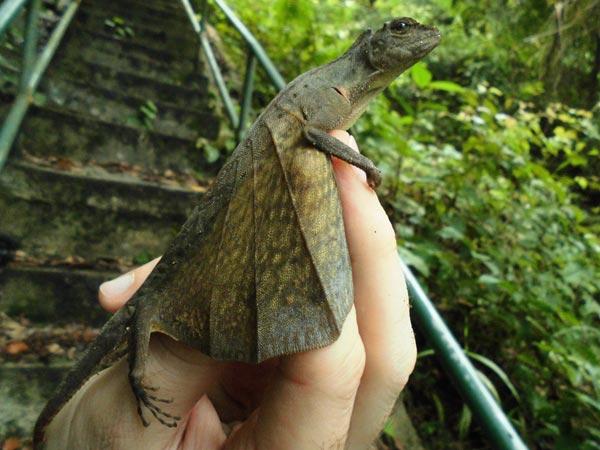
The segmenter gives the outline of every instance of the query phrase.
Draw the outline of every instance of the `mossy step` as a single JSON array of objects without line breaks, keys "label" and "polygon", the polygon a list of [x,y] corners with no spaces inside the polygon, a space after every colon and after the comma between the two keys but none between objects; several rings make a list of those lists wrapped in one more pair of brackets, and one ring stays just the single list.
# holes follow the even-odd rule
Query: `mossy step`
[{"label": "mossy step", "polygon": [[9,437],[30,438],[33,428],[36,419],[47,400],[52,394],[72,364],[57,364],[49,366],[40,363],[28,365],[8,364],[0,364],[0,442]]},{"label": "mossy step", "polygon": [[178,59],[174,62],[170,63],[158,58],[153,58],[141,52],[123,50],[128,45],[117,41],[105,41],[92,39],[88,42],[75,41],[71,46],[68,38],[64,46],[59,51],[60,56],[52,64],[59,64],[67,69],[73,66],[77,66],[84,62],[99,62],[105,65],[136,73],[142,76],[148,76],[166,83],[181,85],[191,84],[200,74],[199,67],[192,59],[186,60]]},{"label": "mossy step", "polygon": [[97,11],[106,13],[108,17],[116,16],[121,17],[127,21],[134,23],[150,23],[158,27],[164,27],[165,29],[177,22],[180,26],[184,25],[192,27],[183,7],[172,9],[163,9],[158,6],[143,2],[144,3],[131,0],[122,0],[107,2],[99,0],[93,1],[83,1],[80,7],[82,11]]},{"label": "mossy step", "polygon": [[169,102],[174,105],[194,109],[206,109],[211,95],[208,86],[209,81],[203,74],[194,75],[193,87],[167,82],[158,78],[154,78],[145,73],[137,73],[105,64],[99,61],[85,61],[81,60],[80,64],[72,66],[67,70],[59,64],[50,67],[47,74],[46,79],[65,77],[74,78],[103,87],[110,90],[121,91],[133,91],[137,96],[159,101]]},{"label": "mossy step", "polygon": [[138,45],[106,37],[99,33],[89,33],[90,40],[79,43],[76,39],[71,45],[66,45],[61,52],[63,57],[59,60],[62,66],[75,66],[81,64],[81,60],[88,62],[101,62],[112,67],[123,69],[142,75],[148,76],[168,82],[180,84],[185,84],[199,75],[198,66],[193,58],[176,57],[166,52],[160,52],[150,49],[143,49]]},{"label": "mossy step", "polygon": [[[143,22],[134,23],[125,21],[124,26],[130,27],[134,34],[133,38],[137,41],[147,42],[151,42],[158,45],[163,44],[171,47],[176,46],[190,46],[194,45],[198,46],[197,38],[189,22],[187,27],[182,24],[180,26],[168,29],[161,22],[159,27]],[[104,11],[92,9],[90,10],[81,10],[78,14],[76,23],[90,30],[100,31],[101,30],[106,31],[110,29],[106,24],[106,21],[121,16],[115,15],[111,15]]]},{"label": "mossy step", "polygon": [[184,34],[194,33],[192,25],[188,17],[186,16],[168,19],[158,15],[154,16],[141,16],[137,11],[121,10],[115,10],[115,8],[96,8],[84,7],[83,3],[78,12],[77,22],[87,24],[92,17],[93,29],[97,29],[100,24],[104,30],[104,24],[106,20],[113,20],[117,17],[123,21],[123,25],[131,28],[135,35],[137,29],[152,30],[155,32],[166,31],[171,37],[180,36]]},{"label": "mossy step", "polygon": [[89,113],[93,116],[109,122],[128,124],[137,128],[154,130],[160,133],[185,139],[194,140],[198,138],[202,127],[214,120],[214,115],[209,112],[182,107],[155,99],[150,99],[134,95],[130,95],[120,90],[107,89],[103,87],[74,80],[52,78],[47,80],[44,85],[45,101],[59,107],[67,108],[72,111]]},{"label": "mossy step", "polygon": [[[186,51],[185,55],[191,55],[193,51],[197,51],[199,47],[198,39],[191,26],[187,26],[180,24],[176,27],[168,29],[163,26],[159,28],[150,26],[144,22],[135,23],[128,23],[126,20],[120,28],[107,26],[107,22],[119,17],[109,14],[105,11],[91,10],[80,12],[74,25],[77,29],[107,33],[125,40],[140,43],[150,48],[165,49],[172,49],[178,54],[182,49]],[[123,30],[125,26],[132,32],[132,36],[122,37],[119,36],[119,30]]]},{"label": "mossy step", "polygon": [[149,59],[156,60],[172,65],[173,64],[192,61],[198,54],[199,48],[197,43],[189,43],[192,45],[179,45],[169,46],[163,43],[150,41],[142,41],[135,36],[123,38],[106,29],[91,29],[86,25],[74,24],[70,30],[73,36],[70,46],[93,46],[94,48],[112,52],[116,51],[131,54],[140,55]]},{"label": "mossy step", "polygon": [[[160,171],[171,170],[178,172],[188,172],[192,171],[210,173],[215,172],[215,166],[207,163],[203,156],[203,148],[197,148],[193,140],[185,139],[149,130],[144,130],[128,125],[105,121],[87,114],[72,112],[50,106],[34,106],[30,109],[21,129],[16,148],[37,156],[51,155],[64,157],[83,162],[95,161],[99,163],[109,163],[122,162]],[[219,120],[216,116],[208,116],[204,124],[198,130],[198,135],[210,140],[214,139],[218,136]]]},{"label": "mossy step", "polygon": [[201,194],[193,190],[138,180],[134,175],[108,174],[98,169],[85,168],[79,173],[54,169],[27,162],[14,162],[7,165],[0,175],[0,231],[17,243],[19,249],[29,255],[42,258],[50,256],[61,257],[76,255],[92,258],[115,259],[129,263],[134,260],[159,255],[178,231]]},{"label": "mossy step", "polygon": [[96,9],[113,12],[121,13],[122,15],[129,14],[133,17],[137,17],[141,19],[163,17],[168,20],[179,19],[186,18],[185,10],[179,1],[173,1],[175,7],[165,7],[165,3],[149,2],[134,0],[114,0],[110,2],[105,2],[102,0],[89,0],[81,3],[81,8],[85,10]]},{"label": "mossy step", "polygon": [[120,275],[118,271],[86,269],[66,266],[55,266],[48,264],[35,265],[12,262],[0,269],[0,310],[12,317],[24,317],[35,323],[50,323],[54,324],[74,322],[74,321],[96,326],[103,324],[109,315],[99,307],[97,297],[99,284]]}]

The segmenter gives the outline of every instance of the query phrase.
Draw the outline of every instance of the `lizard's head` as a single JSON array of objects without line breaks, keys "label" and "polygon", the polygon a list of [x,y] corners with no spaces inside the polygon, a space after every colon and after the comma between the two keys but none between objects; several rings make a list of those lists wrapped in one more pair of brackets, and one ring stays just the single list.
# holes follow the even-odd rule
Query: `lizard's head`
[{"label": "lizard's head", "polygon": [[385,73],[394,78],[418,61],[438,45],[440,38],[440,32],[434,27],[423,25],[411,18],[404,17],[394,19],[385,23],[382,28],[371,34],[365,43],[370,64],[384,74]]},{"label": "lizard's head", "polygon": [[378,31],[367,30],[360,36],[344,56],[339,60],[349,62],[350,70],[336,87],[337,91],[345,96],[349,104],[349,109],[340,122],[340,126],[346,128],[352,124],[362,113],[371,99],[384,89],[399,75],[417,62],[437,46],[440,41],[440,33],[436,28],[420,24],[414,19],[403,17],[387,21]]},{"label": "lizard's head", "polygon": [[378,31],[365,30],[346,53],[330,63],[307,72],[294,81],[288,93],[291,103],[299,103],[306,120],[312,125],[327,129],[339,128],[348,129],[364,111],[370,100],[379,93],[399,75],[418,61],[438,45],[440,38],[440,33],[436,28],[420,24],[414,19],[404,17],[387,21]]}]

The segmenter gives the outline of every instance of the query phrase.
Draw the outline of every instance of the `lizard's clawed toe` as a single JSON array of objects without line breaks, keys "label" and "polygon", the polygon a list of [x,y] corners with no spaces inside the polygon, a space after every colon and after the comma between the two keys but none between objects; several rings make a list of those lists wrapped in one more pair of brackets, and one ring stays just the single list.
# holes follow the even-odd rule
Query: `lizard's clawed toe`
[{"label": "lizard's clawed toe", "polygon": [[173,399],[167,399],[148,394],[148,391],[153,392],[158,391],[158,388],[146,385],[142,382],[140,378],[130,374],[130,383],[138,405],[137,410],[143,425],[146,427],[150,425],[150,422],[145,418],[143,410],[145,408],[162,424],[168,427],[176,427],[180,417],[168,413],[162,410],[156,403],[161,403],[168,404],[173,402]]}]

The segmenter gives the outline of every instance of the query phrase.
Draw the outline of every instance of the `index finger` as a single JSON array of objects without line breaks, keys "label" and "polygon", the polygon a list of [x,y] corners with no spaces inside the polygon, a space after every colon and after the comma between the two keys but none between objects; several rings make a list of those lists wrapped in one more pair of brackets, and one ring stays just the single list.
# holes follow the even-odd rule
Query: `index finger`
[{"label": "index finger", "polygon": [[162,257],[158,257],[149,262],[130,271],[112,280],[102,283],[99,288],[98,298],[101,306],[109,312],[114,313],[130,299],[141,286]]}]

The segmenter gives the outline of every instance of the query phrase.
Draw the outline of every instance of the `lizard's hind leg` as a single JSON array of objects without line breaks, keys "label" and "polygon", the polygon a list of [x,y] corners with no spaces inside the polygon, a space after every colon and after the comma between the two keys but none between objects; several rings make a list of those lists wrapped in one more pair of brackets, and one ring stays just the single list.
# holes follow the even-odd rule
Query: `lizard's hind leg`
[{"label": "lizard's hind leg", "polygon": [[151,326],[147,316],[139,315],[137,310],[133,326],[130,328],[129,343],[129,381],[137,402],[137,410],[143,425],[147,427],[150,423],[144,415],[144,408],[148,410],[159,422],[168,427],[176,427],[180,417],[170,414],[164,411],[159,404],[168,404],[172,402],[172,399],[160,398],[154,394],[158,389],[158,387],[152,386],[144,382],[146,364],[149,354],[149,347],[151,331]]}]

